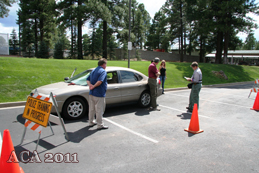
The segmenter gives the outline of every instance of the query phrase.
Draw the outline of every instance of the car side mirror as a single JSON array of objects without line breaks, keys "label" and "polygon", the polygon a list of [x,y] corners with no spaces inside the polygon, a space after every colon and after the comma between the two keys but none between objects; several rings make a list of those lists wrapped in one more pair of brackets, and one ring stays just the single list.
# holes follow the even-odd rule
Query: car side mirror
[{"label": "car side mirror", "polygon": [[64,80],[69,80],[69,77],[65,77]]}]

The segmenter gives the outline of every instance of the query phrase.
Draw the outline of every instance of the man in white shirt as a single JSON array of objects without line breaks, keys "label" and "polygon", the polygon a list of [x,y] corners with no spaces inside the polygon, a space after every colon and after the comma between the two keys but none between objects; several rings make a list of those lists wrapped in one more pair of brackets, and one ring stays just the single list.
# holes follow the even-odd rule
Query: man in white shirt
[{"label": "man in white shirt", "polygon": [[198,64],[197,62],[193,62],[191,65],[191,67],[192,67],[194,71],[192,77],[190,78],[186,78],[186,80],[191,81],[192,85],[192,87],[189,99],[189,106],[185,108],[189,109],[188,110],[188,112],[192,112],[194,104],[197,103],[197,108],[199,108],[199,95],[202,85],[202,73],[199,67],[198,68]]}]

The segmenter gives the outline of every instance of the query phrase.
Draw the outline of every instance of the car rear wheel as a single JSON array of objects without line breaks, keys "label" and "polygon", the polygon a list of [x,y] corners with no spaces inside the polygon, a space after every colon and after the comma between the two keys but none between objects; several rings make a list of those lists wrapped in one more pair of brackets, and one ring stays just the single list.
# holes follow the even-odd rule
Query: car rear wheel
[{"label": "car rear wheel", "polygon": [[141,95],[139,101],[139,105],[142,107],[148,107],[150,105],[151,101],[151,96],[149,92],[148,91],[144,91]]},{"label": "car rear wheel", "polygon": [[82,118],[86,114],[87,110],[87,105],[83,99],[78,97],[73,97],[75,98],[71,98],[66,101],[63,107],[62,113],[64,117],[64,118],[74,120]]}]

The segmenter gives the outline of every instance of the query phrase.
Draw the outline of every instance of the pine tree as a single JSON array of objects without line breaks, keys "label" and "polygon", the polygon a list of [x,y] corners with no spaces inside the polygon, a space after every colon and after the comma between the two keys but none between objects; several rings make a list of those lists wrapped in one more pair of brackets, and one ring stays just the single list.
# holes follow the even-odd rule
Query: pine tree
[{"label": "pine tree", "polygon": [[63,59],[64,58],[63,53],[63,46],[61,42],[57,42],[55,45],[54,54],[54,58],[57,59]]},{"label": "pine tree", "polygon": [[18,42],[17,35],[15,29],[13,29],[11,35],[10,33],[11,39],[10,38],[11,42],[10,46],[12,47],[13,51],[11,52],[13,55],[17,55],[17,46]]},{"label": "pine tree", "polygon": [[245,41],[243,48],[243,50],[255,50],[256,48],[256,38],[254,37],[254,33],[249,33]]},{"label": "pine tree", "polygon": [[91,42],[90,41],[90,37],[86,34],[84,34],[83,37],[83,55],[87,55],[87,54],[90,50],[90,46]]},{"label": "pine tree", "polygon": [[[38,48],[38,43],[44,41],[47,45],[47,46],[52,48],[53,46],[53,38],[56,32],[55,9],[55,0],[34,1],[28,0],[24,0],[19,2],[20,9],[18,12],[20,19],[18,23],[21,27],[22,37],[23,47],[25,48],[30,44],[34,44],[33,48],[34,46],[36,56],[37,56]],[[26,36],[30,34],[29,38]]]},{"label": "pine tree", "polygon": [[86,53],[86,55],[91,55],[93,60],[94,59],[96,55],[97,57],[102,56],[102,37],[103,33],[101,27],[102,29],[102,24],[101,26],[100,24],[98,29],[95,29],[94,27],[92,35],[90,41],[91,39],[91,44],[89,48],[89,52]]},{"label": "pine tree", "polygon": [[45,58],[45,59],[49,58],[49,49],[46,43],[44,42],[46,41],[42,41],[40,44],[38,55],[39,58]]},{"label": "pine tree", "polygon": [[155,12],[154,20],[153,18],[152,23],[149,32],[149,37],[148,35],[146,46],[149,46],[149,50],[158,49],[162,49],[162,48],[167,50],[168,44],[165,40],[170,39],[170,37],[168,37],[166,29],[167,29],[166,26],[167,25],[166,21],[166,17],[162,10],[160,9],[156,14]]},{"label": "pine tree", "polygon": [[11,5],[11,4],[16,2],[16,0],[1,0],[0,3],[0,18],[8,17],[8,14],[10,10],[7,8],[12,6]]}]

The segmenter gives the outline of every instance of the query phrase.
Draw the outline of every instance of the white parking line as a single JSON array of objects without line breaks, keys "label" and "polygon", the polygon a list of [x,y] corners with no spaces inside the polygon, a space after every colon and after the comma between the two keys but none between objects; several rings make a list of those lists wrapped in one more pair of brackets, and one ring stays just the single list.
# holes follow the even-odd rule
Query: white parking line
[{"label": "white parking line", "polygon": [[[203,100],[204,101],[216,103],[228,105],[240,107],[246,108],[250,109],[252,107],[248,107],[240,105],[239,105],[228,103],[221,102],[208,100],[204,99],[199,98],[201,99],[198,100]],[[182,95],[169,93],[169,95],[173,95],[183,97],[190,97],[188,96]]]},{"label": "white parking line", "polygon": [[105,120],[123,129],[131,133],[143,138],[148,140],[154,143],[158,143],[158,141],[148,137],[139,133],[129,129],[115,122],[110,120],[111,119],[103,118]]},{"label": "white parking line", "polygon": [[[160,105],[159,103],[159,106],[169,109],[174,110],[181,112],[185,112],[185,111],[173,108],[166,106]],[[199,113],[199,117],[207,118],[209,119],[218,120],[207,116],[201,115]],[[187,113],[190,114],[192,113]]]},{"label": "white parking line", "polygon": [[10,107],[0,108],[0,110],[10,109],[21,108],[26,106],[16,106],[14,107]]}]

